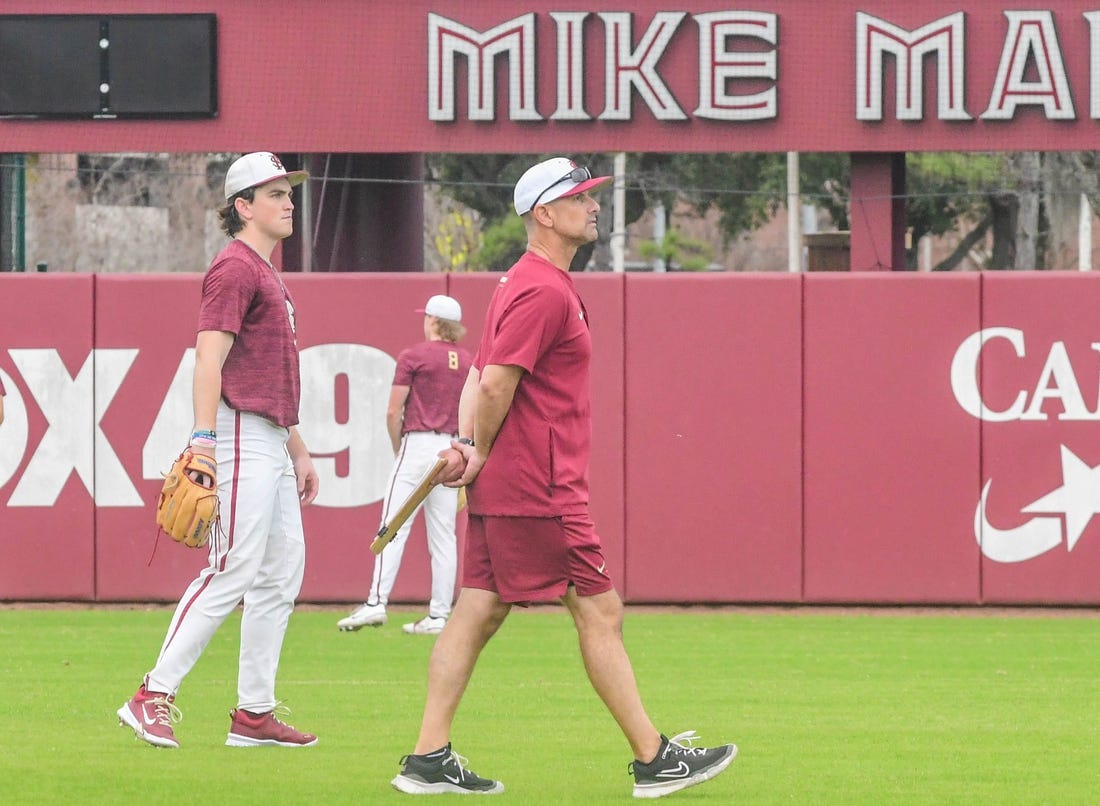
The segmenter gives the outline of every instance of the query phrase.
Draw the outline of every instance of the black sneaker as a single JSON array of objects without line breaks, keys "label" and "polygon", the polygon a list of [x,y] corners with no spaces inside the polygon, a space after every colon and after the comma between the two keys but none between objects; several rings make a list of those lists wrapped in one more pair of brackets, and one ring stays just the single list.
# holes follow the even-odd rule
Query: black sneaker
[{"label": "black sneaker", "polygon": [[730,764],[737,754],[737,745],[729,744],[714,748],[691,747],[697,737],[694,731],[688,731],[669,739],[663,735],[660,750],[654,760],[648,764],[635,760],[628,765],[628,771],[634,775],[635,781],[633,796],[637,798],[657,798],[696,785],[716,776]]},{"label": "black sneaker", "polygon": [[408,754],[401,758],[402,772],[390,782],[395,789],[408,794],[419,795],[450,793],[461,794],[498,794],[504,792],[504,786],[501,782],[482,778],[466,768],[467,760],[453,751],[449,742],[444,748],[425,755]]}]

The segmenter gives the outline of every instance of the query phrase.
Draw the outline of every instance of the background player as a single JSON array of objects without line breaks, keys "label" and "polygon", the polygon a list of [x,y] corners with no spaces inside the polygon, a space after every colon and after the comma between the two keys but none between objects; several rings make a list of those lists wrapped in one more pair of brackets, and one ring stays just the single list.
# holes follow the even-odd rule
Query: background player
[{"label": "background player", "polygon": [[218,254],[204,277],[199,315],[193,387],[194,423],[191,450],[217,459],[221,523],[210,540],[209,563],[187,589],[174,612],[157,661],[133,697],[117,711],[120,721],[146,742],[161,747],[179,747],[171,725],[181,719],[175,700],[178,689],[225,618],[242,602],[237,709],[232,712],[227,746],[271,745],[302,746],[316,744],[316,736],[296,730],[276,717],[275,679],[285,632],[304,574],[305,549],[300,507],[316,498],[319,480],[297,427],[300,381],[293,302],[270,258],[277,244],[292,233],[292,188],[307,179],[305,172],[287,172],[278,157],[266,151],[243,155],[230,166],[225,181],[226,206],[219,211],[223,230],[234,239]]},{"label": "background player", "polygon": [[[458,431],[458,400],[471,365],[470,353],[455,344],[465,335],[460,303],[447,295],[434,295],[419,312],[424,313],[424,341],[399,353],[387,414],[387,429],[396,455],[383,506],[382,523],[387,522],[394,508],[400,506]],[[427,616],[402,628],[409,634],[437,634],[443,629],[452,607],[457,566],[456,526],[458,490],[438,484],[423,503],[432,572],[431,599]],[[409,518],[382,552],[375,557],[372,586],[366,602],[337,624],[342,631],[357,630],[364,626],[380,626],[387,621],[386,607],[400,566],[413,518]]]}]

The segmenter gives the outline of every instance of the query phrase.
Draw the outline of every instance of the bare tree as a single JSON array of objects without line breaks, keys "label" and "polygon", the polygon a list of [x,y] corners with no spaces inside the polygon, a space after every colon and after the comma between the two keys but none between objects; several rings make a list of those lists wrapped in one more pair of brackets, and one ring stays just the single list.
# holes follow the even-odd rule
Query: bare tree
[{"label": "bare tree", "polygon": [[1015,257],[1012,268],[1016,270],[1036,269],[1041,267],[1038,261],[1038,243],[1040,214],[1041,168],[1041,158],[1039,152],[1027,151],[1014,154],[1011,158],[1019,179],[1017,223],[1015,237],[1016,246]]}]

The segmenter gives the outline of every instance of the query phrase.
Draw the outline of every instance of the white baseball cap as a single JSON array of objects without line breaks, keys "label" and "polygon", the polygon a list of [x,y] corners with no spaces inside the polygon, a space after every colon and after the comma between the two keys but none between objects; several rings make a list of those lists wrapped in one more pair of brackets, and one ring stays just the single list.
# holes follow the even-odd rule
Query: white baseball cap
[{"label": "white baseball cap", "polygon": [[452,297],[444,295],[433,295],[427,302],[424,308],[416,309],[416,312],[460,323],[462,314],[460,303]]},{"label": "white baseball cap", "polygon": [[527,170],[519,179],[514,189],[514,203],[517,214],[523,215],[532,210],[536,204],[549,202],[590,190],[610,180],[611,176],[592,177],[588,168],[579,166],[572,160],[562,157],[555,157],[536,164]]},{"label": "white baseball cap", "polygon": [[227,201],[240,192],[249,188],[258,187],[280,178],[287,178],[293,188],[308,179],[308,173],[304,171],[287,171],[279,158],[271,152],[254,152],[243,156],[234,161],[227,171],[224,188],[225,197]]}]

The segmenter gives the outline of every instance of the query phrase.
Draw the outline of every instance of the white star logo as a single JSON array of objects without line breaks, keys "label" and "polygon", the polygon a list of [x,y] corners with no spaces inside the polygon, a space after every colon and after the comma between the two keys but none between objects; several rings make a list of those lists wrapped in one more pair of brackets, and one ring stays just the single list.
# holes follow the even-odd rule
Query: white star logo
[{"label": "white star logo", "polygon": [[985,515],[992,479],[985,483],[975,515],[974,524],[975,536],[985,557],[998,562],[1019,562],[1032,559],[1060,545],[1062,541],[1064,519],[1067,551],[1072,551],[1094,515],[1100,514],[1100,466],[1091,467],[1063,445],[1061,451],[1063,484],[1022,508],[1020,512],[1039,513],[1047,517],[1034,517],[1018,527],[1002,530],[990,524]]},{"label": "white star logo", "polygon": [[1063,484],[1035,501],[1022,508],[1020,512],[1052,514],[1061,514],[1065,516],[1067,549],[1072,550],[1082,535],[1092,517],[1100,512],[1100,467],[1090,467],[1063,444],[1061,448],[1061,457]]}]

